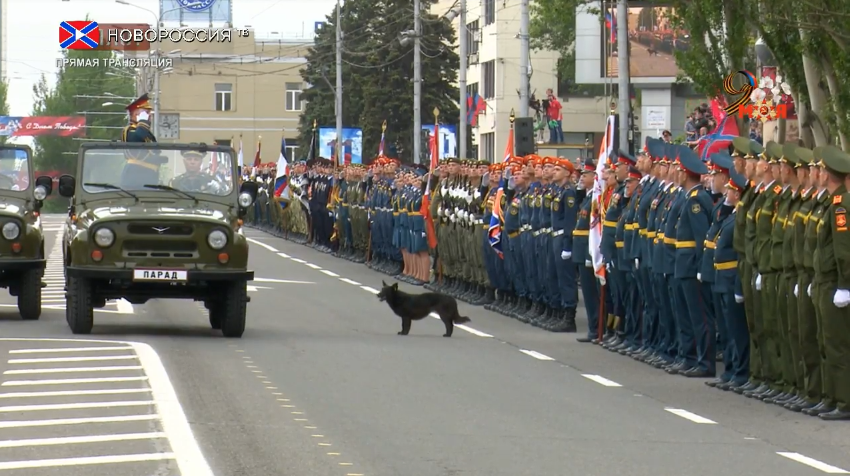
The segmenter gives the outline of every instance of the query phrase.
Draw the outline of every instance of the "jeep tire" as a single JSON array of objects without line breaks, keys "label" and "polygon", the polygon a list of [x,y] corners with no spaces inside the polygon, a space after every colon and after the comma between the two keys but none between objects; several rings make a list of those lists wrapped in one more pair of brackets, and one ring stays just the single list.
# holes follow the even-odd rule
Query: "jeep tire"
[{"label": "jeep tire", "polygon": [[22,272],[17,295],[17,306],[23,320],[39,320],[42,311],[41,304],[42,293],[41,278],[42,274],[41,270],[34,269]]},{"label": "jeep tire", "polygon": [[222,299],[219,304],[211,306],[214,310],[217,306],[221,312],[211,313],[211,321],[213,315],[217,315],[221,316],[221,330],[224,337],[231,338],[239,338],[243,335],[246,324],[246,317],[248,296],[247,295],[247,281],[236,281],[226,283],[221,291]]},{"label": "jeep tire", "polygon": [[90,334],[93,326],[92,284],[88,279],[79,277],[70,277],[67,279],[68,287],[68,291],[66,295],[66,318],[69,326],[73,334]]},{"label": "jeep tire", "polygon": [[212,303],[208,310],[209,315],[209,319],[210,325],[213,330],[221,330],[222,326],[224,307],[223,303],[221,301]]}]

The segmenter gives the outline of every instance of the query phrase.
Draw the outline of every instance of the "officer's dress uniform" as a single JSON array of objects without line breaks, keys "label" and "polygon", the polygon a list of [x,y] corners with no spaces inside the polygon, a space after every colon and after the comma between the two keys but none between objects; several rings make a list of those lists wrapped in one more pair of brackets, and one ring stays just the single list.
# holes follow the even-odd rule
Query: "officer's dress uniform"
[{"label": "officer's dress uniform", "polygon": [[[131,189],[142,189],[145,184],[159,184],[159,167],[166,159],[154,151],[148,150],[128,150],[126,152],[127,159],[121,175],[121,187]],[[148,118],[128,125],[122,132],[122,141],[130,143],[156,143],[157,141],[151,130],[151,123]],[[138,109],[151,110],[147,93],[129,105],[127,109],[131,114]]]},{"label": "officer's dress uniform", "polygon": [[[641,336],[640,347],[636,353],[636,357],[646,360],[655,353],[654,343],[658,317],[655,292],[652,280],[652,262],[650,258],[650,240],[648,236],[653,203],[656,197],[659,186],[658,180],[649,175],[645,175],[638,186],[638,196],[632,226],[636,231],[628,254],[634,264],[635,281],[638,284],[641,314],[641,328],[637,330]],[[648,140],[646,152],[652,161],[657,162],[660,156],[653,143]]]},{"label": "officer's dress uniform", "polygon": [[[646,362],[658,368],[671,364],[676,355],[669,353],[676,339],[672,316],[670,291],[665,273],[665,246],[663,242],[664,218],[669,206],[669,202],[672,196],[673,183],[660,180],[651,203],[647,224],[647,240],[646,251],[639,263],[641,267],[647,266],[649,270],[652,290],[651,296],[654,300],[655,314],[652,346],[655,356]],[[661,159],[662,164],[667,165],[668,161],[665,154]]]},{"label": "officer's dress uniform", "polygon": [[[581,290],[588,323],[587,339],[598,343],[602,336],[599,329],[602,310],[600,304],[600,291],[589,250],[589,236],[592,218],[594,198],[592,193],[586,193],[579,206],[572,232],[571,254],[572,262],[576,266],[581,284]],[[595,164],[589,159],[583,165],[582,174],[590,173],[595,174]],[[564,245],[563,250],[569,250]]]},{"label": "officer's dress uniform", "polygon": [[617,265],[618,261],[618,255],[616,243],[617,225],[623,210],[623,201],[624,189],[623,184],[618,184],[613,190],[604,215],[600,249],[606,269],[606,289],[609,294],[611,302],[610,314],[614,315],[614,328],[619,327],[619,322],[624,316],[623,302],[621,294],[624,290],[625,283]]},{"label": "officer's dress uniform", "polygon": [[539,233],[539,223],[536,218],[535,205],[539,199],[542,205],[542,187],[540,182],[532,182],[524,197],[520,211],[520,220],[522,225],[521,246],[520,252],[523,258],[523,274],[527,284],[527,301],[523,307],[515,312],[514,317],[523,322],[533,322],[542,307],[541,300],[543,296],[541,283],[538,282],[537,270],[539,265],[537,261],[537,253],[535,247],[535,233]]},{"label": "officer's dress uniform", "polygon": [[[673,365],[665,368],[668,373],[675,374],[691,369],[694,362],[686,362],[685,358],[687,351],[684,346],[684,342],[692,342],[692,330],[688,322],[687,303],[683,302],[681,281],[675,277],[676,267],[676,240],[677,226],[687,195],[681,186],[673,185],[663,218],[663,231],[659,235],[660,241],[663,245],[660,251],[660,259],[662,263],[670,299],[670,331],[672,335],[669,352],[674,358]],[[679,161],[677,157],[672,166],[678,166]],[[679,152],[674,150],[674,154]]]},{"label": "officer's dress uniform", "polygon": [[[490,285],[495,292],[493,295],[496,301],[484,305],[487,310],[495,310],[504,305],[508,294],[511,290],[510,286],[505,276],[504,259],[504,254],[500,257],[490,243],[489,230],[491,221],[496,210],[496,202],[497,196],[503,197],[504,195],[498,195],[499,187],[490,187],[484,198],[484,209],[480,227],[482,231],[482,238],[480,244],[482,250],[487,274]],[[501,169],[491,166],[490,173],[495,174],[501,173]]]},{"label": "officer's dress uniform", "polygon": [[510,305],[502,309],[504,314],[511,315],[519,307],[526,308],[528,291],[524,274],[524,265],[522,251],[522,235],[524,231],[520,218],[520,211],[524,199],[525,191],[520,191],[509,189],[505,192],[504,227],[502,234],[502,240],[507,239],[502,248],[504,255],[504,260],[506,276],[510,279],[513,292]]},{"label": "officer's dress uniform", "polygon": [[[549,305],[553,310],[551,322],[543,328],[555,332],[576,332],[575,316],[578,303],[577,259],[581,260],[580,266],[585,267],[585,260],[588,259],[589,249],[586,236],[583,241],[575,236],[579,205],[575,189],[570,182],[559,185],[552,184],[550,193],[549,219],[545,227],[549,231],[548,248],[543,250],[543,259],[551,260],[551,269],[554,273],[554,279],[548,278],[554,289]],[[572,171],[572,165],[565,159],[553,159],[553,165]],[[588,315],[589,323],[595,325],[592,316]],[[590,284],[594,285],[597,279],[590,277]],[[577,245],[582,248],[577,250]]]}]

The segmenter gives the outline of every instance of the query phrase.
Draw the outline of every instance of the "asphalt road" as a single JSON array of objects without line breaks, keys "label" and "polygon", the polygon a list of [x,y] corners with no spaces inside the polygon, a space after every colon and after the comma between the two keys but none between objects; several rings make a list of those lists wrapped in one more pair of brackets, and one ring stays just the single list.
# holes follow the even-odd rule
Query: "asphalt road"
[{"label": "asphalt road", "polygon": [[[702,382],[675,377],[592,345],[575,343],[574,335],[553,335],[479,308],[461,304],[461,312],[473,320],[447,340],[438,319],[415,322],[410,336],[396,336],[401,324],[374,295],[386,277],[354,264],[251,230],[251,262],[257,278],[250,293],[248,329],[242,339],[230,340],[209,329],[206,312],[194,302],[154,301],[140,307],[118,302],[97,313],[93,335],[79,338],[68,331],[60,297],[45,297],[45,311],[40,322],[20,322],[12,298],[0,295],[0,475],[126,476],[411,475],[558,475],[711,476],[731,472],[758,475],[848,474],[850,466],[850,425],[829,423],[703,386]],[[61,269],[51,265],[50,287],[61,291]],[[59,217],[46,217],[46,229],[56,230]],[[56,231],[51,231],[47,246],[53,250]]]}]

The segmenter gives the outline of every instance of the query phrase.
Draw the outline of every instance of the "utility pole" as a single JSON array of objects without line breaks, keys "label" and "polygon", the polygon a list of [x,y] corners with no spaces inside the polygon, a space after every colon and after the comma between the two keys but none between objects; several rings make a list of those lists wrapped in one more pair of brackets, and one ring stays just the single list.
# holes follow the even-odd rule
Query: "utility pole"
[{"label": "utility pole", "polygon": [[421,36],[422,32],[421,23],[421,7],[420,0],[414,0],[413,6],[414,10],[414,100],[413,108],[414,120],[413,149],[413,158],[415,164],[420,164],[421,160],[421,139],[422,135],[421,112],[421,84],[422,80],[421,63]]},{"label": "utility pole", "polygon": [[629,143],[631,107],[629,87],[630,83],[629,56],[628,17],[628,4],[627,0],[618,0],[616,16],[617,20],[618,70],[619,79],[618,84],[619,108],[619,142],[618,147],[629,152]]},{"label": "utility pole", "polygon": [[529,72],[530,68],[529,47],[529,0],[521,0],[521,9],[520,38],[521,42],[520,49],[520,66],[521,70],[520,87],[520,105],[519,110],[520,112],[519,117],[529,117]]},{"label": "utility pole", "polygon": [[159,127],[160,119],[159,115],[160,107],[160,69],[158,60],[160,56],[159,51],[156,56],[157,65],[156,63],[154,74],[154,108],[152,121],[153,123],[153,133],[154,137],[159,137]]},{"label": "utility pole", "polygon": [[463,160],[467,158],[467,110],[467,88],[468,48],[468,34],[466,22],[466,0],[460,0],[459,23],[458,31],[460,32],[459,45],[459,72],[458,79],[460,94],[459,140],[458,152],[459,158]]},{"label": "utility pole", "polygon": [[343,133],[343,115],[342,117],[343,107],[342,96],[343,92],[342,71],[342,42],[341,13],[341,1],[337,0],[336,11],[336,77],[335,100],[336,124],[336,139],[335,168],[342,157],[343,145],[343,141],[342,137]]}]

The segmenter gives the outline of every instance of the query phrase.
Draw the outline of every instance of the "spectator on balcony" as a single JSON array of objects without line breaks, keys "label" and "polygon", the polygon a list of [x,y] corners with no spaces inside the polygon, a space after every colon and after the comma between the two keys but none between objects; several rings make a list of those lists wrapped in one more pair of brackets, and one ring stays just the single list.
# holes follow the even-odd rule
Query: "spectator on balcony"
[{"label": "spectator on balcony", "polygon": [[549,144],[564,144],[564,139],[562,127],[562,106],[551,88],[547,90],[547,98],[548,102],[547,113],[549,120],[550,137]]}]

